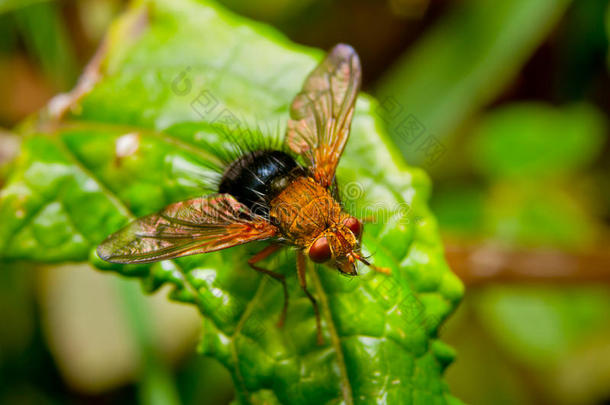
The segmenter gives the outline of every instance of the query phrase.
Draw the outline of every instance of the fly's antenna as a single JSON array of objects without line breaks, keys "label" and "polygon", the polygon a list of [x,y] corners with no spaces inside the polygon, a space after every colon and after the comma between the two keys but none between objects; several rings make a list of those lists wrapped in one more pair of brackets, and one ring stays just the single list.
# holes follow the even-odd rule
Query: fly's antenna
[{"label": "fly's antenna", "polygon": [[376,266],[376,265],[372,263],[367,259],[371,256],[365,257],[356,252],[352,252],[351,254],[353,257],[372,269],[377,272],[389,275],[391,274],[391,270],[389,268]]},{"label": "fly's antenna", "polygon": [[365,255],[359,254],[360,257],[368,261],[373,257],[373,254],[367,255]]}]

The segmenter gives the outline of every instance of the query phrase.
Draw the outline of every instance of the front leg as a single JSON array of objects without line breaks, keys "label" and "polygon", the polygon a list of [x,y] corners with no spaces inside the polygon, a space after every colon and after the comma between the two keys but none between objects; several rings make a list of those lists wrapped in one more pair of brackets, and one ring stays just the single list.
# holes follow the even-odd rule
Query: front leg
[{"label": "front leg", "polygon": [[297,269],[299,282],[303,290],[311,302],[313,307],[316,319],[317,335],[317,340],[319,345],[322,345],[324,342],[321,331],[321,326],[319,310],[317,302],[315,299],[307,289],[306,286],[306,258],[304,253],[300,249],[297,253]]}]

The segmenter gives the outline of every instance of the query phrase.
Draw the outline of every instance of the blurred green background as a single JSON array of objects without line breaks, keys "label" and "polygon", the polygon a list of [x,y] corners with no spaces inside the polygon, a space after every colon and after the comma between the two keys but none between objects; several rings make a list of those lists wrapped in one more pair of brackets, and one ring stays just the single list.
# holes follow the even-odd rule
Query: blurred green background
[{"label": "blurred green background", "polygon": [[[610,35],[610,9],[607,1],[525,0],[504,1],[348,0],[263,1],[223,0],[224,5],[238,13],[275,26],[295,42],[327,49],[338,41],[352,44],[362,57],[365,90],[380,99],[379,114],[408,163],[426,168],[434,182],[431,205],[440,223],[450,264],[467,286],[464,302],[442,331],[441,337],[457,350],[458,360],[448,369],[447,378],[453,395],[472,404],[610,404],[610,153],[608,117],[610,94],[608,39]],[[194,355],[200,321],[195,309],[168,302],[161,293],[148,298],[128,291],[139,288],[134,283],[65,265],[51,272],[40,267],[0,262],[0,404],[156,403],[219,404],[231,402],[233,391],[228,374],[214,361]],[[19,152],[19,141],[10,129],[47,103],[54,94],[69,90],[99,44],[109,23],[127,6],[120,0],[41,1],[0,0],[0,186],[6,173],[5,164]]]}]

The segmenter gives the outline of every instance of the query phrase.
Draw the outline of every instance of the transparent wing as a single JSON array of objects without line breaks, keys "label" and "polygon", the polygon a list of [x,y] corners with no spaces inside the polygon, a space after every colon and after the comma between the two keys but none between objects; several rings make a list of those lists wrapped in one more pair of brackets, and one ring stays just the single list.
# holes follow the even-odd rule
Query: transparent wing
[{"label": "transparent wing", "polygon": [[291,118],[287,123],[286,144],[295,152],[303,156],[309,163],[317,180],[326,187],[330,187],[333,183],[336,168],[348,138],[355,104],[361,81],[361,65],[357,54],[349,45],[337,44],[326,57],[310,74],[306,80],[302,90],[295,98],[291,107]]},{"label": "transparent wing", "polygon": [[253,241],[271,238],[277,234],[277,228],[261,217],[254,214],[246,207],[229,194],[216,194],[170,205],[158,213],[139,218],[109,237],[97,247],[97,253],[105,261],[116,263],[144,263],[219,250]]}]

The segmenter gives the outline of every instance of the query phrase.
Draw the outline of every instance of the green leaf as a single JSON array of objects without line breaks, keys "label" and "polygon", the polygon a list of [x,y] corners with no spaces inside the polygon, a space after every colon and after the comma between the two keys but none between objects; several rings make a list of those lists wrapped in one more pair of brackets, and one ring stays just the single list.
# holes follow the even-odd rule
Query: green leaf
[{"label": "green leaf", "polygon": [[[605,23],[606,21],[606,31],[608,40],[610,41],[610,6],[608,6],[606,10]],[[610,70],[610,50],[607,54],[607,58],[608,70]]]},{"label": "green leaf", "polygon": [[57,90],[63,91],[70,88],[74,83],[77,76],[77,61],[69,35],[62,19],[61,13],[57,4],[53,2],[40,2],[31,4],[27,7],[17,8],[13,13],[23,41],[29,54],[35,58]]},{"label": "green leaf", "polygon": [[[458,3],[453,11],[439,21],[388,73],[378,86],[377,93],[384,103],[383,116],[387,121],[390,134],[410,160],[427,163],[428,157],[422,151],[425,147],[424,140],[433,137],[441,139],[456,130],[471,115],[498,95],[514,77],[536,48],[542,42],[559,19],[570,2],[566,0],[543,0],[539,1],[519,0],[498,3],[484,0],[473,0]],[[409,120],[409,114],[416,119],[423,134],[414,133]]]},{"label": "green leaf", "polygon": [[[476,129],[469,149],[475,169],[494,184],[484,204],[482,231],[493,238],[520,245],[553,245],[572,249],[586,246],[598,236],[599,228],[587,210],[587,202],[582,191],[587,183],[586,178],[575,176],[589,166],[602,150],[605,128],[605,118],[594,106],[587,104],[577,104],[555,107],[541,103],[528,102],[511,104],[493,110],[482,118]],[[546,187],[539,187],[543,181]]]},{"label": "green leaf", "polygon": [[544,178],[572,173],[591,163],[600,152],[604,140],[605,124],[604,116],[590,104],[579,104],[558,108],[539,103],[520,103],[506,106],[489,113],[480,123],[474,137],[472,158],[475,165],[481,173],[491,178],[520,178],[525,179]]},{"label": "green leaf", "polygon": [[575,350],[580,348],[587,339],[594,339],[597,334],[608,331],[607,326],[610,319],[608,312],[610,305],[610,296],[605,288],[587,287],[571,287],[560,291],[552,287],[521,287],[517,288],[513,287],[498,287],[487,290],[478,299],[485,304],[479,306],[479,312],[490,332],[503,348],[509,352],[515,359],[539,369],[545,369],[559,364]]},{"label": "green leaf", "polygon": [[[571,249],[585,248],[593,243],[600,234],[600,230],[594,218],[587,212],[585,203],[578,192],[579,188],[570,183],[565,184],[553,182],[548,182],[545,188],[540,188],[540,183],[500,182],[493,187],[485,203],[484,222],[484,231],[486,236],[514,245],[529,246],[553,246]],[[561,221],[556,220],[561,217]]]},{"label": "green leaf", "polygon": [[470,184],[457,182],[448,186],[436,188],[431,201],[432,210],[436,215],[439,223],[444,233],[453,233],[465,235],[470,235],[477,234],[483,226],[486,196],[485,192],[481,187]]},{"label": "green leaf", "polygon": [[6,13],[26,7],[32,4],[47,2],[51,0],[0,0],[0,14]]},{"label": "green leaf", "polygon": [[431,184],[423,171],[408,167],[394,151],[373,112],[377,103],[365,94],[359,98],[350,140],[337,174],[349,208],[362,217],[375,213],[377,220],[365,226],[364,249],[374,254],[374,263],[393,269],[390,277],[362,268],[360,277],[346,278],[327,266],[308,267],[308,286],[321,305],[325,343],[317,345],[314,311],[296,281],[294,253],[289,251],[267,260],[264,266],[287,275],[291,299],[285,327],[276,327],[282,304],[281,287],[250,269],[245,261],[264,244],[247,245],[220,252],[146,265],[111,265],[94,256],[94,245],[133,218],[159,209],[168,203],[203,194],[202,182],[217,157],[214,151],[230,147],[215,127],[220,123],[245,129],[285,127],[290,102],[323,53],[294,45],[272,29],[229,13],[209,2],[156,0],[138,2],[112,26],[97,65],[91,65],[73,94],[55,99],[42,117],[42,124],[26,123],[23,150],[0,197],[0,258],[5,260],[68,261],[90,260],[100,268],[139,278],[148,292],[168,283],[174,286],[170,298],[196,305],[205,318],[200,352],[215,357],[231,371],[240,403],[368,403],[380,401],[396,404],[453,402],[441,375],[455,353],[438,339],[439,327],[460,300],[464,289],[445,262],[436,224],[426,205]]}]

